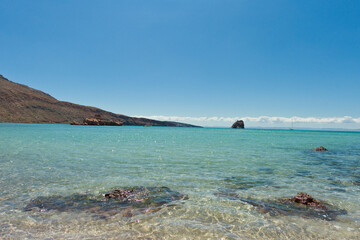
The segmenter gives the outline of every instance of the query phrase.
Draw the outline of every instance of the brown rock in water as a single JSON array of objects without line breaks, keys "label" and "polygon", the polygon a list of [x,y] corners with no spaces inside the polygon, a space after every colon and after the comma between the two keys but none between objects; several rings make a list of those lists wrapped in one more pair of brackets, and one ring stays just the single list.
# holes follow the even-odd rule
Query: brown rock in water
[{"label": "brown rock in water", "polygon": [[312,150],[317,151],[328,151],[328,149],[327,149],[322,146],[318,147]]},{"label": "brown rock in water", "polygon": [[299,192],[292,198],[286,200],[292,202],[309,206],[326,209],[326,207],[319,202],[319,201],[315,199],[307,193]]},{"label": "brown rock in water", "polygon": [[244,121],[243,120],[239,120],[235,122],[231,127],[232,128],[239,128],[243,129],[244,127]]}]

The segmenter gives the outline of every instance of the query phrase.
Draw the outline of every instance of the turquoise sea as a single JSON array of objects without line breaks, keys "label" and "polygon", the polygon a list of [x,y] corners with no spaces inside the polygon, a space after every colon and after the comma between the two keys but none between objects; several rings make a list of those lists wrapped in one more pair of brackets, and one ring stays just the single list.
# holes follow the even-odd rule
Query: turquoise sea
[{"label": "turquoise sea", "polygon": [[[0,239],[360,239],[360,132],[346,132],[324,131],[199,128],[137,127],[108,127],[32,124],[4,124],[0,125]],[[324,203],[332,211],[328,212],[283,204],[278,200],[292,197],[299,192],[305,192]],[[108,202],[103,195],[117,188],[131,188],[145,192],[144,198],[126,202]],[[310,150],[319,146],[325,146],[329,152],[317,152]]]}]

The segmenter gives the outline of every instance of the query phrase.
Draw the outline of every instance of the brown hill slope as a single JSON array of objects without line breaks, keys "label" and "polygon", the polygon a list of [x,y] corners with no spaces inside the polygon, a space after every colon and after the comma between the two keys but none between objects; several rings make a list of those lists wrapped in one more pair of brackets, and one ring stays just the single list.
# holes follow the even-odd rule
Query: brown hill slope
[{"label": "brown hill slope", "polygon": [[143,118],[136,118],[118,114],[116,114],[93,107],[91,107],[75,104],[68,102],[59,101],[48,94],[30,87],[12,82],[0,75],[0,122],[31,123],[69,123],[73,121],[82,122],[84,118],[92,117],[99,113],[104,120],[112,120],[121,121],[124,125],[169,126],[192,127],[194,126],[192,125],[174,122],[169,122],[159,121]]}]

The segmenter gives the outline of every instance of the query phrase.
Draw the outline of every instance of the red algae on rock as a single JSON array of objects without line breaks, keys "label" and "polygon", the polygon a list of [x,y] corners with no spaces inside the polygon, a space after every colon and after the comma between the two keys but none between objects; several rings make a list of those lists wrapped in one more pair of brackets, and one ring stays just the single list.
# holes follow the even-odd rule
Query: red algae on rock
[{"label": "red algae on rock", "polygon": [[299,192],[292,198],[287,199],[284,201],[288,201],[293,202],[299,204],[301,204],[314,207],[326,209],[327,208],[323,205],[317,200],[308,194],[307,193]]}]

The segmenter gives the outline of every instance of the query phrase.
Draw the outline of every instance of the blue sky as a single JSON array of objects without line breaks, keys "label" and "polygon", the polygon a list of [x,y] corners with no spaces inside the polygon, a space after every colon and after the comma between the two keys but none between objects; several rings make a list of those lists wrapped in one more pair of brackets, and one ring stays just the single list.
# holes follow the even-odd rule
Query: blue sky
[{"label": "blue sky", "polygon": [[[202,125],[227,126],[235,118],[247,118],[249,126],[289,126],[289,119],[295,116],[304,119],[319,119],[312,122],[298,121],[297,126],[360,128],[360,43],[360,1],[325,1],[245,0],[205,1],[175,0],[83,1],[15,1],[1,0],[0,5],[0,73],[11,80],[45,91],[60,100],[98,107],[118,113],[134,116],[150,116],[162,119],[180,119]],[[261,116],[277,117],[278,121],[254,121]],[[331,122],[318,120],[336,118]]]}]

